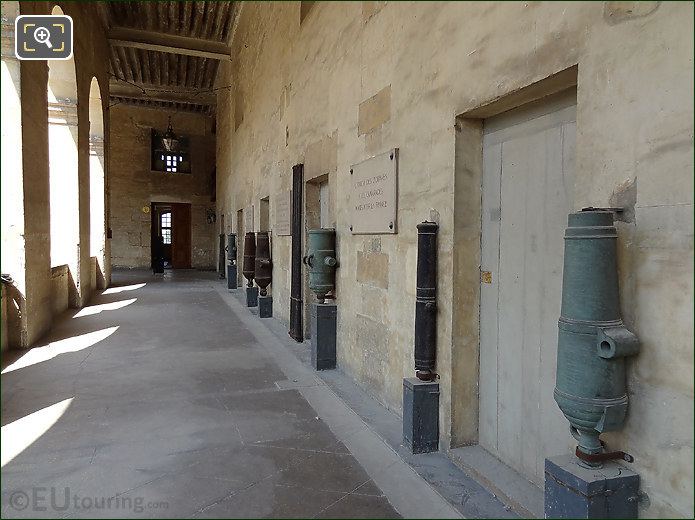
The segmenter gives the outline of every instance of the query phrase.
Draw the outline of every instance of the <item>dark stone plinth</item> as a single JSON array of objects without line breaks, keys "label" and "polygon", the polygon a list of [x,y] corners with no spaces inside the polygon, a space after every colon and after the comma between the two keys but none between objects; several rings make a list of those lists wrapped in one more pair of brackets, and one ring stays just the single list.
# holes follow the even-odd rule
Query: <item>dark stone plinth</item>
[{"label": "dark stone plinth", "polygon": [[258,296],[259,316],[261,318],[268,318],[272,317],[273,300],[271,296]]},{"label": "dark stone plinth", "polygon": [[439,411],[439,383],[422,381],[416,378],[404,378],[403,383],[403,445],[415,454],[438,451],[438,439],[439,431],[438,427]]},{"label": "dark stone plinth", "polygon": [[255,287],[246,287],[246,301],[247,307],[258,307],[258,294],[259,288],[254,286]]},{"label": "dark stone plinth", "polygon": [[334,369],[336,366],[336,330],[337,306],[334,304],[325,304],[313,303],[311,306],[310,321],[311,341],[311,358],[312,366],[317,370]]},{"label": "dark stone plinth", "polygon": [[589,468],[572,454],[545,459],[545,491],[544,506],[546,518],[637,518],[638,507],[639,475],[623,465],[616,462],[605,462],[601,468]]},{"label": "dark stone plinth", "polygon": [[227,267],[227,284],[228,288],[233,290],[237,288],[237,266],[228,264]]}]

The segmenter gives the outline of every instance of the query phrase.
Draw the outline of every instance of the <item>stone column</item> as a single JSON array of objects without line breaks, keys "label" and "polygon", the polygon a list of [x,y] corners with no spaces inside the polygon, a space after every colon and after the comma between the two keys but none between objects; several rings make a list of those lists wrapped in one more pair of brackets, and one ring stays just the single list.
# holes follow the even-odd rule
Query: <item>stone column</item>
[{"label": "stone column", "polygon": [[12,283],[4,284],[2,292],[3,304],[3,348],[23,348],[27,346],[26,277],[26,260],[24,190],[22,144],[21,68],[14,51],[15,20],[19,13],[19,2],[1,2],[1,29],[2,33],[1,46],[2,69],[1,84],[1,95],[3,104],[2,115],[1,155],[2,161],[1,189],[3,196],[3,202],[1,206],[1,273],[11,275]]},{"label": "stone column", "polygon": [[102,136],[96,135],[89,135],[89,149],[90,217],[90,257],[96,257],[96,272],[92,274],[92,289],[102,289],[106,287],[108,282],[106,267],[106,210],[105,171],[104,140]]},{"label": "stone column", "polygon": [[[82,253],[81,246],[85,246],[88,260],[88,240],[87,233],[81,233],[80,190],[78,148],[78,117],[76,101],[68,98],[48,101],[49,167],[51,225],[50,229],[51,257],[51,266],[67,265],[69,269],[69,280],[68,295],[70,307],[80,307],[82,303],[82,285],[89,282],[88,277],[85,281],[84,271],[89,274],[89,264],[82,266]],[[87,244],[81,244],[81,238],[86,238]]]}]

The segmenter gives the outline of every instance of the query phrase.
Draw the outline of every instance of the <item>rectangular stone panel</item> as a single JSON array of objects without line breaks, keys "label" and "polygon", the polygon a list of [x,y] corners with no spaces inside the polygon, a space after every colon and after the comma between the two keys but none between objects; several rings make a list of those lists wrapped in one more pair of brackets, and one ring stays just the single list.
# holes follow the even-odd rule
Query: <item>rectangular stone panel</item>
[{"label": "rectangular stone panel", "polygon": [[291,190],[280,191],[275,198],[274,225],[274,234],[281,236],[287,236],[291,235]]},{"label": "rectangular stone panel", "polygon": [[389,263],[389,256],[384,253],[374,253],[357,251],[357,281],[366,284],[383,289],[388,289]]},{"label": "rectangular stone panel", "polygon": [[397,199],[398,149],[396,148],[385,153],[366,160],[351,167],[350,213],[351,212],[350,226],[352,234],[395,234],[397,230]]},{"label": "rectangular stone panel", "polygon": [[370,98],[360,103],[358,114],[358,136],[368,133],[390,120],[391,110],[391,86],[389,85]]}]

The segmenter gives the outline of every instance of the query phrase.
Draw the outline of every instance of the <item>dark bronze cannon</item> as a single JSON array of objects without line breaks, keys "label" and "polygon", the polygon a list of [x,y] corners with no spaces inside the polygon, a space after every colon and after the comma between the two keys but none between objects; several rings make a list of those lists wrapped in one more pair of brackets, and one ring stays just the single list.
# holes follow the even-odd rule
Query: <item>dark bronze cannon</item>
[{"label": "dark bronze cannon", "polygon": [[255,265],[256,249],[255,232],[246,232],[244,239],[244,250],[242,270],[242,274],[247,280],[247,286],[252,288],[255,275]]},{"label": "dark bronze cannon", "polygon": [[267,296],[267,288],[272,280],[272,270],[271,253],[269,233],[266,231],[256,233],[256,246],[255,269],[255,279],[256,283],[260,289],[260,296]]},{"label": "dark bronze cannon", "polygon": [[426,221],[417,225],[418,237],[416,306],[415,321],[415,351],[414,355],[416,374],[417,378],[424,381],[429,381],[435,378],[434,372],[436,360],[436,329],[437,307],[436,296],[437,274],[437,242],[438,224]]}]

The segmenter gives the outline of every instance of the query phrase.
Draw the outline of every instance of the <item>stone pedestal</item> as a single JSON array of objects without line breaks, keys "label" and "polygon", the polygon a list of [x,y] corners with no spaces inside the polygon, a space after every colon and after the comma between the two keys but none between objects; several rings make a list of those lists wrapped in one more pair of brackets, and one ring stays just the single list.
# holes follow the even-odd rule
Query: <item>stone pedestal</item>
[{"label": "stone pedestal", "polygon": [[247,307],[258,307],[258,294],[259,288],[254,286],[255,287],[246,287],[246,301]]},{"label": "stone pedestal", "polygon": [[237,286],[237,266],[228,264],[227,267],[227,283],[228,289],[236,290]]},{"label": "stone pedestal", "polygon": [[403,444],[414,454],[438,451],[439,420],[439,383],[422,381],[416,378],[404,378],[403,383]]},{"label": "stone pedestal", "polygon": [[572,454],[545,459],[545,493],[544,506],[546,518],[637,518],[638,508],[639,475],[617,462],[605,462],[601,468],[589,468]]},{"label": "stone pedestal", "polygon": [[311,358],[312,366],[317,370],[334,369],[336,366],[336,329],[337,307],[335,304],[325,304],[313,303],[311,306],[310,321],[311,341]]},{"label": "stone pedestal", "polygon": [[258,296],[259,316],[261,318],[268,318],[272,317],[272,303],[273,301],[272,296]]}]

